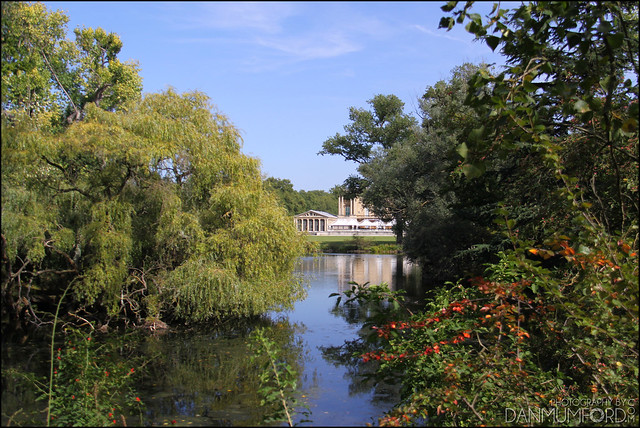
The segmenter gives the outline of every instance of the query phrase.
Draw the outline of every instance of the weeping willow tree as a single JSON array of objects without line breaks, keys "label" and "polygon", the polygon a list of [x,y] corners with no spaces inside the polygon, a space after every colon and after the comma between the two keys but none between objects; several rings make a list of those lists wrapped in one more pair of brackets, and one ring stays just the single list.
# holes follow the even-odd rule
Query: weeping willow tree
[{"label": "weeping willow tree", "polygon": [[62,132],[53,132],[40,117],[13,115],[10,120],[3,116],[2,151],[2,280],[3,316],[15,320],[39,322],[71,282],[72,296],[68,309],[78,316],[102,314],[108,318],[118,315],[137,321],[167,319],[202,321],[233,316],[248,316],[288,306],[305,293],[300,280],[292,275],[295,260],[304,251],[304,243],[286,213],[269,192],[264,191],[258,160],[242,155],[240,135],[225,116],[217,111],[204,94],[197,92],[178,94],[172,89],[124,104],[118,111],[106,111],[91,103],[85,107],[83,120],[71,124]]}]

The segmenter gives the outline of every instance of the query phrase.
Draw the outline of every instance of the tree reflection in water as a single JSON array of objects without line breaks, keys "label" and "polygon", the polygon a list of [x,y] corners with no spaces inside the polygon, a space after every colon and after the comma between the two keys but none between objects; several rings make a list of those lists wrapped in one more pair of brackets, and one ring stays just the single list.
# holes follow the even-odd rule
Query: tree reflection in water
[{"label": "tree reflection in water", "polygon": [[272,320],[265,318],[254,320],[235,320],[232,327],[229,323],[211,332],[201,327],[177,332],[169,332],[148,337],[144,346],[146,354],[155,361],[150,366],[144,383],[141,387],[147,397],[147,419],[150,424],[155,425],[175,420],[201,426],[260,425],[264,417],[264,410],[260,405],[261,398],[257,393],[260,386],[258,380],[258,364],[251,364],[248,352],[248,336],[255,327],[265,327],[267,336],[281,348],[283,358],[299,373],[303,372],[302,346],[297,325],[292,325],[285,319]]},{"label": "tree reflection in water", "polygon": [[370,302],[365,303],[353,301],[342,305],[336,305],[331,309],[331,313],[342,317],[350,324],[358,324],[363,326],[358,333],[359,338],[352,340],[345,340],[343,344],[338,346],[320,346],[323,358],[337,367],[341,365],[345,370],[344,378],[349,380],[349,394],[354,395],[368,393],[373,390],[372,402],[388,402],[397,399],[400,395],[401,384],[399,382],[400,376],[393,376],[382,378],[376,374],[378,362],[371,361],[364,363],[360,355],[378,349],[376,332],[370,328],[378,322],[387,319],[406,319],[408,315],[403,309],[396,310],[387,302],[374,303]]}]

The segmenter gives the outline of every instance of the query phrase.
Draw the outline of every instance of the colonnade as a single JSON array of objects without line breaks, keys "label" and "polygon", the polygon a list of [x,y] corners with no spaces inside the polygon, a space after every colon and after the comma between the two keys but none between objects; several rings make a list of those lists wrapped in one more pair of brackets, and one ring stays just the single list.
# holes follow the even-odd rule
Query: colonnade
[{"label": "colonnade", "polygon": [[327,230],[326,221],[325,219],[314,219],[297,219],[297,230],[300,231],[310,232],[325,231]]}]

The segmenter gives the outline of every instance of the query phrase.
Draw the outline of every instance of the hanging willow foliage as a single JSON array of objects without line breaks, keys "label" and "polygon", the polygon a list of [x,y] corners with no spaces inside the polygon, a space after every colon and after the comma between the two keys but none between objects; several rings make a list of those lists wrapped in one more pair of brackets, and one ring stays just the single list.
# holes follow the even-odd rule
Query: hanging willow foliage
[{"label": "hanging willow foliage", "polygon": [[241,154],[241,138],[228,119],[214,108],[204,94],[197,92],[179,94],[170,89],[162,93],[150,94],[112,113],[88,105],[85,118],[55,135],[28,118],[3,123],[2,152],[2,234],[5,241],[2,297],[16,312],[20,307],[25,283],[32,289],[28,303],[46,300],[45,292],[56,295],[72,280],[76,304],[106,309],[111,316],[121,312],[141,320],[171,317],[191,321],[258,314],[270,309],[288,306],[305,292],[300,281],[292,276],[293,265],[304,249],[304,241],[296,232],[292,221],[272,196],[263,190],[259,161]]}]

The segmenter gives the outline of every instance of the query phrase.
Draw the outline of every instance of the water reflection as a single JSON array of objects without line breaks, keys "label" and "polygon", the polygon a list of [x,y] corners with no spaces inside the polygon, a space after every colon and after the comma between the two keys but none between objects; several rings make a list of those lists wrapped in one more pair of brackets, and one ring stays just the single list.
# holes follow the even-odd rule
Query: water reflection
[{"label": "water reflection", "polygon": [[[295,304],[292,310],[255,319],[231,322],[221,327],[173,330],[163,334],[139,336],[137,352],[145,354],[144,380],[137,388],[146,406],[145,423],[155,426],[175,425],[216,426],[242,426],[261,425],[266,411],[260,404],[257,366],[250,362],[247,345],[249,333],[258,327],[268,327],[267,335],[282,348],[286,359],[299,373],[299,399],[307,403],[311,411],[309,426],[359,426],[377,422],[377,418],[394,405],[397,399],[397,391],[388,386],[367,381],[366,376],[372,368],[351,357],[362,345],[362,314],[335,309],[335,300],[328,295],[350,288],[349,281],[376,284],[386,281],[392,289],[405,289],[408,296],[421,297],[419,270],[396,255],[332,255],[301,258],[297,267],[298,273],[305,277],[309,286],[307,298]],[[4,414],[11,414],[24,405],[24,395],[19,390],[9,391],[3,381],[2,405]],[[5,350],[3,345],[3,365],[7,357],[16,361],[24,361],[29,357],[24,348],[12,347]],[[49,362],[43,359],[41,368],[30,370],[45,373]],[[46,343],[37,349],[47,350]],[[129,423],[135,425],[137,419],[131,419]],[[21,425],[30,425],[25,419]]]},{"label": "water reflection", "polygon": [[377,418],[392,407],[398,399],[397,388],[367,380],[366,375],[370,374],[372,367],[361,363],[357,358],[351,358],[351,354],[362,350],[362,313],[356,306],[335,308],[335,298],[328,298],[329,294],[346,290],[351,288],[350,282],[378,284],[382,282],[388,283],[391,289],[403,289],[417,298],[421,297],[419,270],[403,258],[394,255],[330,254],[317,257],[310,257],[301,259],[298,269],[309,281],[308,297],[303,301],[297,303],[294,310],[287,315],[290,321],[306,325],[308,331],[302,336],[310,359],[305,362],[305,368],[316,373],[314,385],[302,384],[310,393],[313,425],[330,426],[351,426],[377,422]]},{"label": "water reflection", "polygon": [[163,425],[168,421],[176,420],[187,424],[204,426],[259,425],[269,410],[260,405],[261,397],[257,392],[260,387],[258,380],[258,364],[251,363],[248,357],[248,334],[258,326],[267,327],[267,336],[283,350],[282,357],[299,373],[303,372],[303,351],[296,326],[285,320],[260,319],[251,321],[237,321],[233,325],[211,332],[201,328],[185,331],[175,331],[159,336],[149,336],[144,347],[145,353],[154,360],[148,372],[146,385],[141,386],[145,391],[147,406],[146,419],[153,425]]},{"label": "water reflection", "polygon": [[389,285],[391,290],[402,289],[406,290],[409,295],[418,298],[422,297],[420,268],[401,255],[338,254],[327,254],[317,257],[309,257],[301,259],[299,271],[308,275],[320,274],[328,280],[335,275],[337,284],[337,291],[342,292],[351,288],[350,282],[378,284],[385,282]]},{"label": "water reflection", "polygon": [[[401,385],[391,379],[384,381],[374,376],[376,367],[374,362],[363,363],[359,355],[374,350],[375,346],[370,326],[361,327],[376,310],[370,305],[351,304],[334,306],[329,311],[334,316],[340,318],[357,329],[356,338],[319,347],[322,356],[327,362],[344,371],[343,379],[348,382],[349,395],[353,397],[367,397],[369,403],[378,409],[376,418],[381,416],[397,402]],[[416,266],[400,256],[356,255],[336,255],[323,259],[321,268],[325,273],[334,270],[337,274],[337,291],[343,292],[352,288],[351,280],[361,284],[369,283],[373,284],[388,283],[390,290],[404,290],[409,301],[417,302],[422,299],[423,294],[420,271]]]}]

